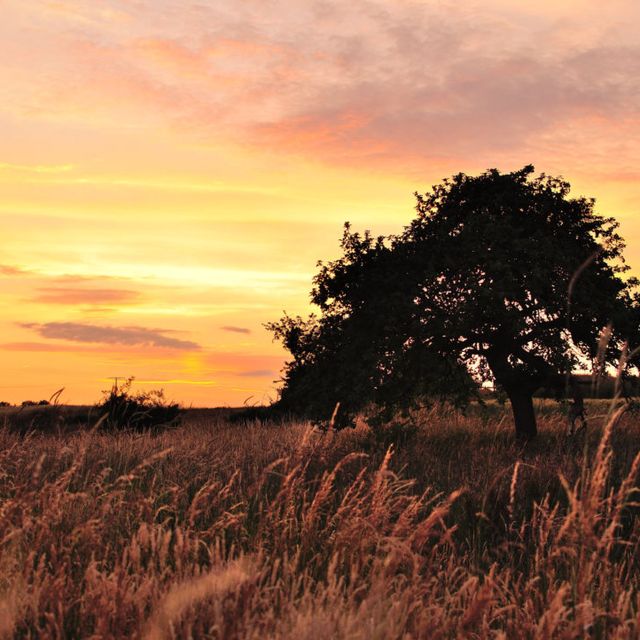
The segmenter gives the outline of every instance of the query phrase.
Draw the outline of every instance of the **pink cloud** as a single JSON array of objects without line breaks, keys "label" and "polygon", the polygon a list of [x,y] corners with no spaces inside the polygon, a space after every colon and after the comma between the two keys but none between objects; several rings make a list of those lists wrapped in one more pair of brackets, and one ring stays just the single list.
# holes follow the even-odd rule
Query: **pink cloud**
[{"label": "pink cloud", "polygon": [[[640,10],[631,0],[618,0],[596,19],[587,2],[576,2],[570,12],[548,2],[532,7],[495,0],[483,3],[431,3],[373,0],[354,6],[334,0],[293,5],[285,12],[274,2],[218,3],[177,8],[171,2],[142,0],[135,4],[116,2],[112,9],[127,13],[126,29],[114,29],[111,20],[101,24],[92,11],[80,30],[43,32],[55,63],[47,76],[37,76],[33,82],[52,81],[41,88],[34,109],[105,113],[105,117],[124,111],[132,118],[158,118],[205,141],[226,137],[242,144],[310,157],[328,162],[360,165],[368,163],[406,172],[432,166],[435,160],[457,166],[471,157],[482,166],[533,153],[545,156],[555,152],[548,134],[571,124],[577,118],[600,118],[607,123],[627,121],[624,138],[637,136],[640,116],[640,49],[633,26]],[[638,163],[640,151],[626,147],[623,163]],[[585,152],[584,140],[573,140],[576,156]],[[600,141],[611,132],[604,128],[592,134]]]}]

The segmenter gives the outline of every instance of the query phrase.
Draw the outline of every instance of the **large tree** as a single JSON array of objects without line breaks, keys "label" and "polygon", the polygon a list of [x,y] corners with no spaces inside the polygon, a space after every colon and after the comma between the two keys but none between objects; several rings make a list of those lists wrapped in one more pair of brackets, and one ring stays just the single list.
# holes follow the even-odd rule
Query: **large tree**
[{"label": "large tree", "polygon": [[[564,179],[534,174],[532,165],[505,175],[494,169],[475,177],[459,174],[433,187],[426,195],[417,195],[417,215],[401,235],[377,238],[352,232],[347,224],[341,246],[344,254],[337,260],[320,266],[311,296],[321,313],[308,319],[285,317],[270,327],[295,357],[286,367],[281,400],[295,410],[318,401],[317,411],[325,411],[338,399],[355,412],[367,403],[394,406],[435,394],[469,393],[467,372],[479,381],[492,379],[504,389],[511,402],[517,436],[528,439],[537,435],[532,393],[552,377],[564,374],[589,361],[616,363],[625,338],[636,330],[633,319],[637,311],[634,279],[624,278],[623,242],[614,219],[595,215],[593,199],[569,197],[570,187]],[[599,338],[606,327],[610,337],[606,343]]]}]

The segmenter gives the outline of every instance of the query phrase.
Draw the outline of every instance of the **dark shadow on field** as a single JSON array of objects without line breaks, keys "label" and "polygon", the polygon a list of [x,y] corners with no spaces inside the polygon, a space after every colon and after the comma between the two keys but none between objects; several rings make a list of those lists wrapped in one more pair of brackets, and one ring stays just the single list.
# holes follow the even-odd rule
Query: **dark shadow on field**
[{"label": "dark shadow on field", "polygon": [[[548,405],[541,407],[538,414],[540,429],[538,438],[526,444],[519,443],[513,436],[513,426],[509,407],[472,406],[464,413],[449,409],[427,412],[401,424],[391,424],[375,430],[368,429],[361,423],[354,434],[340,434],[340,441],[351,443],[343,449],[359,450],[379,459],[389,447],[393,447],[392,466],[404,476],[415,479],[418,490],[431,487],[437,491],[450,491],[460,486],[479,496],[491,492],[499,494],[510,481],[515,463],[519,464],[521,481],[529,477],[537,489],[531,493],[541,499],[548,494],[557,499],[564,494],[557,475],[561,472],[570,484],[578,480],[584,465],[590,466],[598,446],[610,404],[606,402],[588,403],[589,429],[587,433],[571,437],[566,436],[566,413],[562,407]],[[612,463],[612,478],[619,480],[640,450],[640,425],[636,415],[628,413],[612,433],[612,445],[615,453]]]},{"label": "dark shadow on field", "polygon": [[86,429],[91,420],[91,407],[87,406],[53,405],[40,406],[36,405],[23,407],[6,407],[0,408],[0,425],[13,432],[24,435],[28,433],[46,435],[57,435],[68,434],[81,429]]},{"label": "dark shadow on field", "polygon": [[[85,405],[36,405],[31,406],[0,406],[0,426],[20,435],[70,435],[98,427],[104,431],[106,426],[100,420],[103,414],[100,407]],[[188,417],[188,422],[205,422],[211,425],[234,425],[240,428],[249,428],[265,424],[279,424],[292,421],[292,417],[281,413],[274,413],[271,407],[221,407],[217,408],[196,408],[180,409],[181,414]],[[153,429],[158,432],[163,429]],[[164,426],[160,420],[160,427]],[[134,430],[145,430],[139,428]]]},{"label": "dark shadow on field", "polygon": [[[380,464],[390,447],[392,451],[390,469],[399,476],[414,480],[413,491],[447,495],[460,487],[464,491],[451,507],[449,523],[457,527],[452,539],[474,557],[477,568],[485,570],[503,554],[520,557],[522,564],[531,560],[525,552],[535,545],[525,524],[531,521],[540,505],[556,505],[562,513],[570,504],[561,477],[573,489],[592,469],[610,406],[609,402],[591,402],[588,407],[590,429],[587,433],[569,438],[566,434],[566,413],[564,408],[547,404],[539,411],[539,434],[536,440],[523,446],[514,437],[509,408],[473,406],[464,413],[448,409],[427,412],[402,425],[388,425],[378,431],[370,430],[361,422],[355,432],[338,433],[321,454],[323,465],[336,463],[349,452],[362,452],[368,455],[367,464],[373,468]],[[640,422],[633,413],[627,413],[615,428],[611,438],[612,455],[608,480],[611,488],[620,486],[640,449]],[[625,513],[622,528],[631,530],[638,515],[636,506],[630,505]]]}]

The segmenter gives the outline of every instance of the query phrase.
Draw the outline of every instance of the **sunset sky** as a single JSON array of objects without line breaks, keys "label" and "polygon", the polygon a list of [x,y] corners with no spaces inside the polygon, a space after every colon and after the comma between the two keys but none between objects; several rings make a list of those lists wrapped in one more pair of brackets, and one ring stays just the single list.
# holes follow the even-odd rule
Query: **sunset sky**
[{"label": "sunset sky", "polygon": [[0,86],[0,401],[41,400],[64,386],[63,400],[71,403],[96,402],[112,376],[136,376],[138,389],[163,387],[169,397],[194,406],[236,405],[275,398],[276,379],[286,355],[261,325],[283,313],[305,313],[316,260],[336,257],[344,220],[377,233],[397,232],[412,219],[413,194],[456,172],[476,173],[493,166],[507,172],[532,162],[538,171],[566,176],[577,194],[597,197],[597,211],[620,219],[630,265],[640,267],[640,3],[636,0],[488,0],[476,1],[345,0],[2,0]]}]

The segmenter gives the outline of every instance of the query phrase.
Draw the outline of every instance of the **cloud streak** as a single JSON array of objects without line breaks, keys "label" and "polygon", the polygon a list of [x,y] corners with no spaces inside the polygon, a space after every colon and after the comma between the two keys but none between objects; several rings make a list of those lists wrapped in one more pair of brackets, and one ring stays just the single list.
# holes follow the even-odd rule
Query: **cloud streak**
[{"label": "cloud streak", "polygon": [[0,275],[2,275],[10,277],[27,275],[31,272],[20,267],[14,265],[0,264]]},{"label": "cloud streak", "polygon": [[250,370],[238,372],[236,375],[240,377],[261,377],[274,376],[277,374],[273,370],[269,369],[258,369],[254,370]]},{"label": "cloud streak", "polygon": [[151,348],[163,348],[181,350],[199,350],[201,346],[194,342],[175,338],[165,335],[171,331],[138,327],[118,327],[69,322],[51,322],[42,324],[32,323],[19,323],[21,327],[35,331],[42,337],[83,343],[94,343],[144,347]]},{"label": "cloud streak", "polygon": [[62,165],[24,165],[0,162],[0,171],[8,171],[25,173],[46,174],[51,174],[66,173],[73,170],[74,166],[70,164]]},{"label": "cloud streak", "polygon": [[38,294],[31,299],[38,303],[65,305],[83,305],[132,304],[139,300],[141,296],[139,292],[127,289],[85,288],[50,287],[52,288],[40,288]]},{"label": "cloud streak", "polygon": [[222,326],[221,329],[222,330],[226,332],[236,333],[243,334],[250,334],[251,330],[247,328],[238,326],[232,326],[228,325],[226,326]]}]

